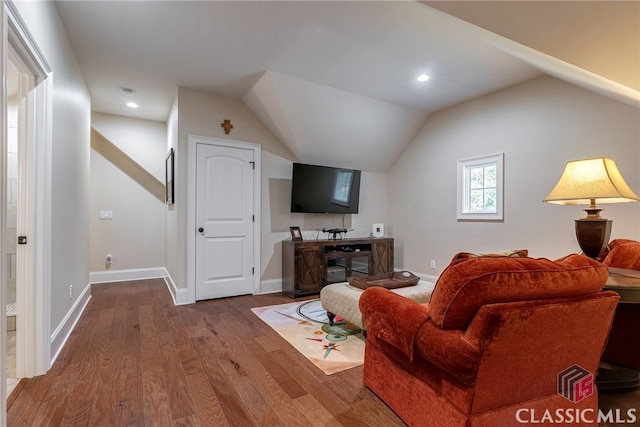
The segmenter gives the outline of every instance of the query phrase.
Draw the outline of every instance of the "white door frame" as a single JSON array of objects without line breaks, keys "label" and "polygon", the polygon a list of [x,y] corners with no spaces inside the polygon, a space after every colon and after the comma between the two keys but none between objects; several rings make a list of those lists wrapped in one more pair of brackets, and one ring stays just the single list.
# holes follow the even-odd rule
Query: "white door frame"
[{"label": "white door frame", "polygon": [[196,187],[197,180],[196,171],[196,144],[205,144],[236,148],[249,149],[254,151],[255,170],[254,177],[254,211],[255,219],[253,231],[253,252],[255,271],[253,278],[253,295],[260,292],[261,265],[261,146],[254,143],[199,136],[189,135],[188,140],[187,179],[186,224],[187,242],[187,303],[195,303],[196,299]]},{"label": "white door frame", "polygon": [[[46,373],[51,366],[50,317],[50,280],[51,275],[50,254],[52,106],[52,71],[12,1],[4,1],[2,11],[2,72],[3,86],[7,87],[7,68],[10,57],[24,66],[33,77],[33,88],[22,102],[19,126],[24,152],[21,156],[21,192],[26,195],[18,206],[18,234],[27,236],[27,245],[18,247],[18,257],[22,262],[17,273],[21,285],[17,289],[17,305],[20,330],[17,335],[17,374],[21,377],[30,377]],[[0,369],[0,389],[1,421],[3,425],[6,412],[6,296],[3,288],[0,304],[0,321],[2,348],[2,365]],[[3,193],[6,186],[4,179],[6,164],[5,156],[7,144],[7,108],[6,93],[2,93],[2,158],[0,178]],[[6,227],[6,197],[2,194],[1,226]],[[4,260],[0,260],[0,269],[4,278],[5,273]],[[6,252],[3,240],[2,253]]]}]

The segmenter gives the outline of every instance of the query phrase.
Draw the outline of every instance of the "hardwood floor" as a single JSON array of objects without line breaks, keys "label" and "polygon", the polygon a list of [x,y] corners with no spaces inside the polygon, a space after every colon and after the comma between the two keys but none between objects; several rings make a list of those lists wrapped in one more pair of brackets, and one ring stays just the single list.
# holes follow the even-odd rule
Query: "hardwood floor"
[{"label": "hardwood floor", "polygon": [[[175,307],[162,279],[98,285],[92,287],[92,299],[53,367],[46,375],[21,381],[8,400],[7,426],[341,426],[404,426],[403,422],[361,382],[362,367],[327,376],[309,362],[268,326],[250,312],[249,308],[291,302],[290,298],[279,295],[247,296],[201,302],[192,305]],[[640,405],[640,391],[606,397],[607,408],[632,408]]]},{"label": "hardwood floor", "polygon": [[395,414],[361,383],[362,367],[327,376],[319,370],[248,309],[252,307],[292,302],[290,298],[279,295],[248,296],[208,301],[186,306],[175,307],[162,279],[92,286],[92,300],[53,367],[46,375],[22,381],[8,400],[8,426],[184,426],[404,426]]}]

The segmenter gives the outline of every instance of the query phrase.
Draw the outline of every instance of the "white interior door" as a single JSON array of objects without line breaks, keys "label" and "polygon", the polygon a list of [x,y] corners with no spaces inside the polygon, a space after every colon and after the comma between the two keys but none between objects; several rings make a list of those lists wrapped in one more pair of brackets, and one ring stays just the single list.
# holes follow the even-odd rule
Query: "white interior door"
[{"label": "white interior door", "polygon": [[206,144],[196,144],[196,300],[200,300],[248,294],[252,293],[254,268],[254,232],[254,150]]}]

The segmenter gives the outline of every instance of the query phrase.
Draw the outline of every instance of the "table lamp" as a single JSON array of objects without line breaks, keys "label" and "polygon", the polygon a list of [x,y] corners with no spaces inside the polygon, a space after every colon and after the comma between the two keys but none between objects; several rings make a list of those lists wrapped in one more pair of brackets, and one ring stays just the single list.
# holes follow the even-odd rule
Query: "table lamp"
[{"label": "table lamp", "polygon": [[640,201],[640,199],[626,183],[616,165],[615,161],[605,157],[598,157],[569,161],[566,165],[563,173],[556,185],[551,192],[543,201],[545,202],[566,205],[590,205],[584,211],[588,213],[586,217],[575,220],[575,228],[577,240],[584,254],[595,259],[608,244],[612,225],[612,221],[600,216],[601,209],[596,206],[596,199],[601,203],[615,203]]}]

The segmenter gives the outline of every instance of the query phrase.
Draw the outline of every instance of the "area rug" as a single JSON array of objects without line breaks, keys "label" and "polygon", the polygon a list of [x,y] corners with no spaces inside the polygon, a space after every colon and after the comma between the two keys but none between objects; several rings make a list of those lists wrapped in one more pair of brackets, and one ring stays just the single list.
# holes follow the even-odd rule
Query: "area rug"
[{"label": "area rug", "polygon": [[329,326],[326,312],[322,307],[319,299],[278,305],[252,308],[252,312],[266,323],[327,375],[355,367],[363,364],[365,342],[361,330],[355,326],[337,318],[333,326]]}]

